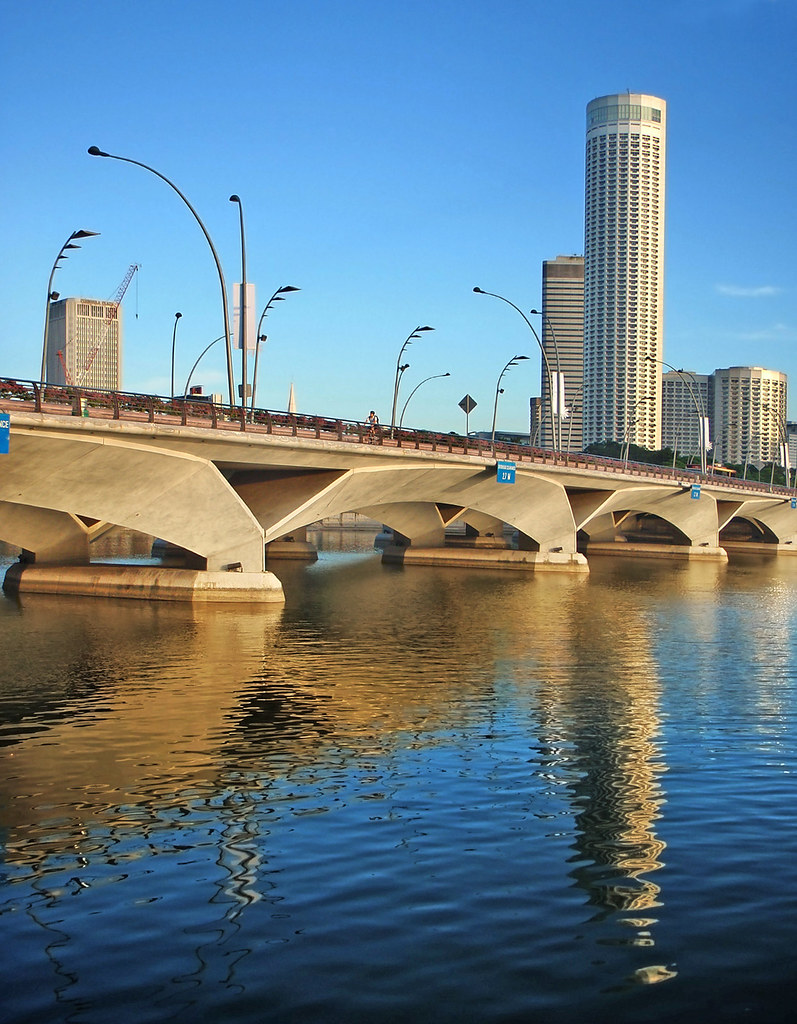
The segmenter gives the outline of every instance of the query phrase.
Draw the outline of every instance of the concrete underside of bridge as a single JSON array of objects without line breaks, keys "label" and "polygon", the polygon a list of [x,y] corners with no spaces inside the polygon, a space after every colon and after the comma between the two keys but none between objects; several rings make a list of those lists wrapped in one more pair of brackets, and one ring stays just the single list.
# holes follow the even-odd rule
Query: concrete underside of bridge
[{"label": "concrete underside of bridge", "polygon": [[[704,488],[697,501],[680,482],[547,464],[519,463],[513,485],[497,482],[495,458],[226,431],[21,413],[12,417],[11,452],[4,457],[0,486],[0,538],[19,547],[36,571],[18,570],[8,584],[23,588],[45,578],[44,567],[90,567],[99,578],[101,571],[90,559],[91,542],[112,525],[154,536],[185,553],[185,573],[194,573],[191,592],[222,595],[226,587],[237,601],[250,578],[255,600],[274,600],[279,592],[266,568],[266,557],[312,557],[305,532],[310,524],[348,512],[359,512],[391,528],[395,541],[384,558],[406,564],[466,565],[567,572],[587,572],[586,552],[725,559],[719,533],[743,522],[758,543],[769,542],[774,550],[797,545],[797,515],[784,497]],[[452,542],[445,530],[464,524],[465,534]],[[141,592],[148,596],[154,585],[141,577]],[[179,592],[162,582],[162,595]]]}]

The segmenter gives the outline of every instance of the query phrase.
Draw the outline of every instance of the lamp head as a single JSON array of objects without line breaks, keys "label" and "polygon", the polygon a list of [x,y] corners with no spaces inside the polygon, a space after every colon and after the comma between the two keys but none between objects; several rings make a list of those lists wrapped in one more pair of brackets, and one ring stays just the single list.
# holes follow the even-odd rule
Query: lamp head
[{"label": "lamp head", "polygon": [[473,286],[473,292],[481,294],[485,294],[481,288],[477,286]]},{"label": "lamp head", "polygon": [[278,289],[278,295],[282,293],[296,292],[302,289],[294,286],[284,286]]},{"label": "lamp head", "polygon": [[178,320],[182,317],[182,313],[178,312],[176,312],[175,315],[175,320]]},{"label": "lamp head", "polygon": [[229,197],[229,201],[234,202],[240,204],[241,202],[240,197],[236,194],[234,194]]},{"label": "lamp head", "polygon": [[99,235],[101,233],[85,229],[81,229],[74,232],[70,235],[70,239],[83,238],[95,236]]},{"label": "lamp head", "polygon": [[420,326],[416,328],[416,332],[425,332],[434,331],[436,328],[429,326]]},{"label": "lamp head", "polygon": [[92,146],[88,148],[88,154],[93,156],[108,157],[111,155],[101,150],[96,146]]},{"label": "lamp head", "polygon": [[52,291],[51,293],[50,291],[49,297],[50,301],[57,301],[60,297],[60,293],[56,291]]},{"label": "lamp head", "polygon": [[535,315],[543,315],[540,311],[535,308],[534,308],[530,310],[530,314]]}]

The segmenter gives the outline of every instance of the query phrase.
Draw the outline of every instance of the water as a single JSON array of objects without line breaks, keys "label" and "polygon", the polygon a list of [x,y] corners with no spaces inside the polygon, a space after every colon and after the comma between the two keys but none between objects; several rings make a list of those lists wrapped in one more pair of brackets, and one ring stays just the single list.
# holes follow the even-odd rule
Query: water
[{"label": "water", "polygon": [[779,1022],[793,1019],[797,893],[795,623],[797,560],[735,561],[728,566],[594,559],[589,578],[475,570],[383,567],[360,535],[321,536],[318,564],[279,563],[287,600],[284,609],[204,608],[140,602],[29,596],[0,602],[3,669],[0,685],[1,1002],[4,1022],[148,1022],[457,1022]]}]

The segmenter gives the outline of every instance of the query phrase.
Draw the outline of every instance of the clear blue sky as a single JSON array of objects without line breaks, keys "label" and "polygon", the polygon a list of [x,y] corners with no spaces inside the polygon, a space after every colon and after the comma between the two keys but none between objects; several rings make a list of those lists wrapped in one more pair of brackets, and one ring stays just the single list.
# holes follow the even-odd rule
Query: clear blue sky
[{"label": "clear blue sky", "polygon": [[[176,376],[181,387],[195,358],[222,330],[218,280],[208,245],[187,209],[167,185],[139,167],[87,156],[90,145],[149,164],[174,181],[196,207],[217,246],[229,284],[241,276],[236,192],[245,206],[249,279],[257,282],[259,307],[283,283],[303,289],[269,314],[258,404],[284,410],[293,381],[300,410],[360,419],[373,407],[388,421],[397,350],[416,324],[437,328],[408,349],[403,398],[425,376],[450,371],[452,377],[428,382],[414,397],[405,422],[442,430],[465,428],[458,402],[466,392],[478,400],[469,428],[489,429],[498,373],[515,352],[533,357],[506,375],[498,428],[527,429],[529,395],[539,394],[539,349],[519,316],[501,302],[472,294],[473,285],[505,295],[526,310],[539,305],[542,260],[582,252],[585,104],[595,96],[628,89],[658,95],[668,102],[665,359],[701,372],[739,363],[784,370],[791,377],[791,418],[797,417],[797,359],[795,165],[797,3],[792,0],[574,0],[560,4],[539,0],[162,0],[5,3],[0,30],[3,89],[2,232],[4,256],[0,288],[0,375],[38,379],[47,277],[62,242],[78,227],[99,231],[57,271],[55,286],[62,295],[113,296],[131,262],[142,266],[125,299],[124,389],[168,393],[173,313],[180,311]],[[195,381],[226,394],[222,344],[202,362]]]}]

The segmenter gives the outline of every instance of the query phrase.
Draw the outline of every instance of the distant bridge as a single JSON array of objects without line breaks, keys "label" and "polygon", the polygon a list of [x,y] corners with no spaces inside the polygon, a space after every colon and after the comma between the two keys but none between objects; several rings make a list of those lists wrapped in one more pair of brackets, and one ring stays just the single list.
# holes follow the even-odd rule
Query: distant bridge
[{"label": "distant bridge", "polygon": [[[585,552],[631,550],[681,557],[724,558],[729,545],[783,552],[797,549],[797,502],[789,488],[669,468],[538,449],[415,430],[384,428],[373,438],[366,424],[317,416],[255,410],[253,414],[207,403],[110,392],[93,392],[0,378],[0,409],[10,415],[10,453],[0,456],[0,538],[19,548],[37,564],[88,565],[91,540],[113,525],[130,528],[159,538],[186,552],[186,566],[207,571],[264,572],[269,551],[284,543],[302,543],[306,526],[344,512],[359,512],[392,528],[396,541],[387,556],[412,561],[488,563],[527,568],[586,570]],[[497,460],[515,463],[514,483],[498,482]],[[466,537],[447,541],[446,529],[464,522]]]}]

